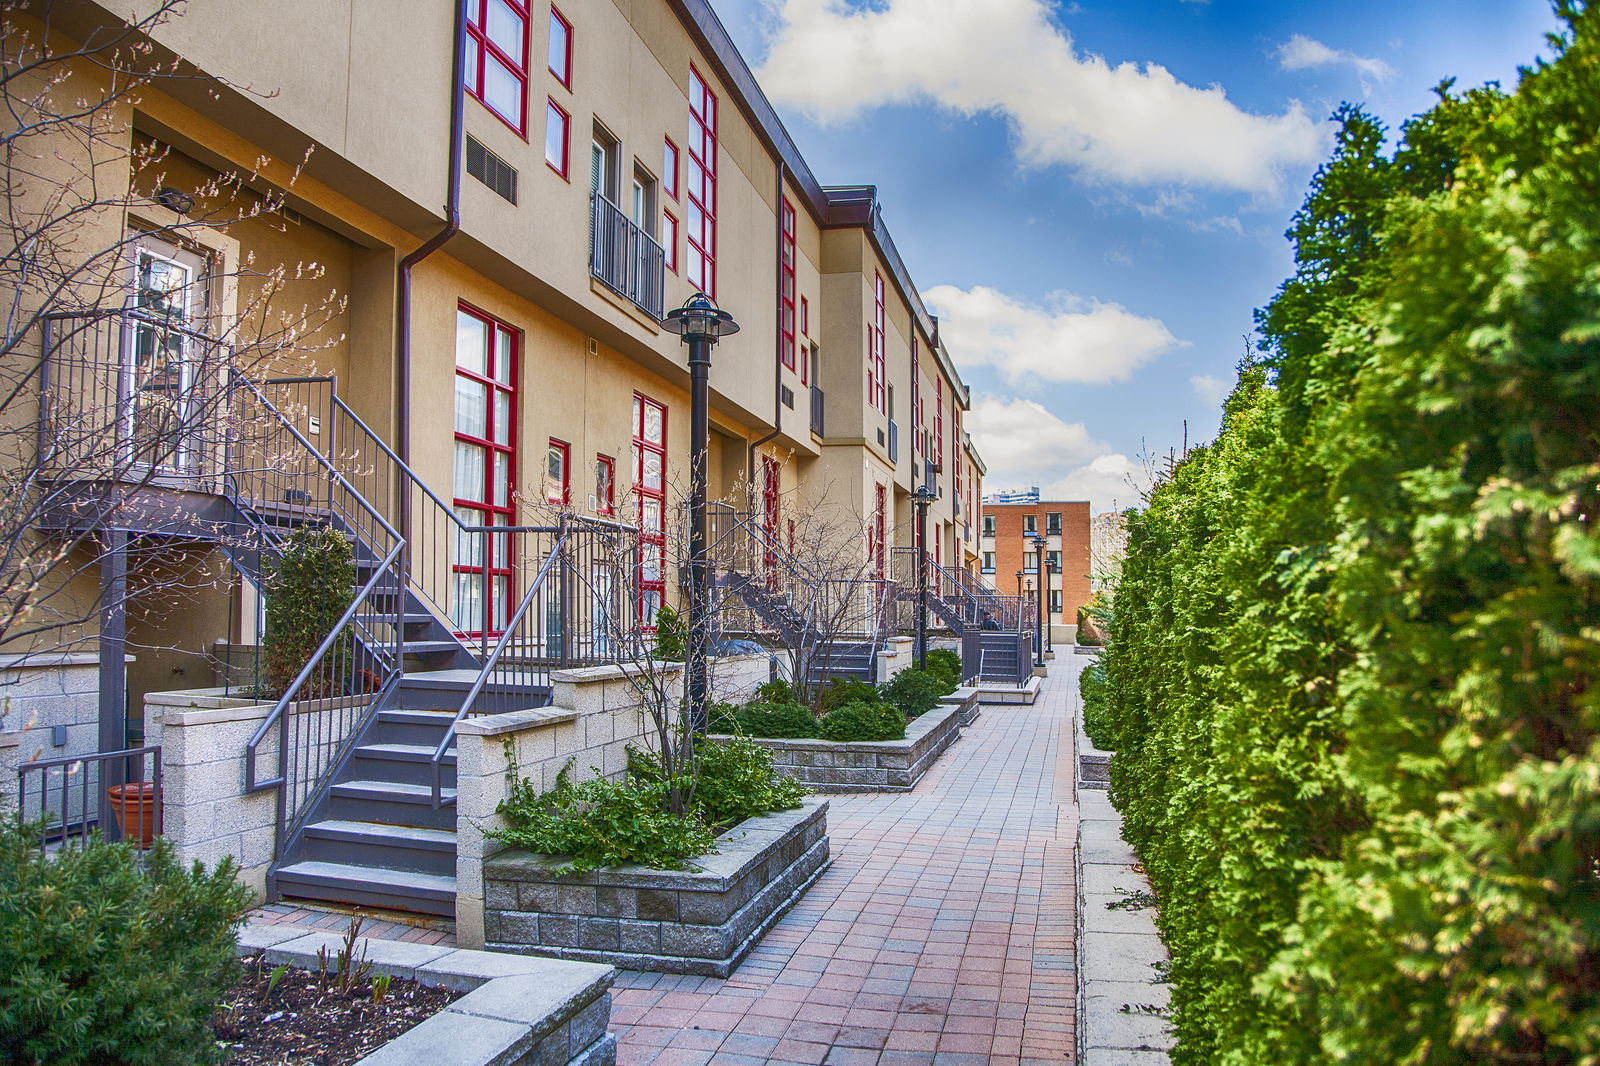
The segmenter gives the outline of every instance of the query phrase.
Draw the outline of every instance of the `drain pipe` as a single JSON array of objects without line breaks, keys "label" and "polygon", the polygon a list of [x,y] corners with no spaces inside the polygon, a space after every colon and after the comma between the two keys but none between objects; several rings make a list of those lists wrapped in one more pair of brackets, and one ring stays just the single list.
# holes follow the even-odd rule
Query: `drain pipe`
[{"label": "drain pipe", "polygon": [[[747,512],[753,516],[755,500],[756,453],[758,448],[776,438],[781,431],[783,347],[784,340],[781,325],[783,310],[782,277],[783,265],[783,209],[786,166],[780,157],[777,169],[775,228],[777,277],[776,294],[777,315],[779,328],[776,334],[774,394],[774,430],[750,444],[748,451],[747,490],[748,503]],[[796,331],[798,335],[798,322],[795,322]],[[798,231],[798,213],[796,227]]]},{"label": "drain pipe", "polygon": [[[409,465],[411,436],[411,313],[412,269],[451,239],[460,230],[460,203],[464,126],[465,5],[469,0],[458,0],[455,16],[455,42],[451,89],[450,148],[445,227],[400,261],[398,273],[397,311],[398,417],[396,449],[401,461]],[[410,537],[410,494],[402,487],[400,503],[402,536]]]}]

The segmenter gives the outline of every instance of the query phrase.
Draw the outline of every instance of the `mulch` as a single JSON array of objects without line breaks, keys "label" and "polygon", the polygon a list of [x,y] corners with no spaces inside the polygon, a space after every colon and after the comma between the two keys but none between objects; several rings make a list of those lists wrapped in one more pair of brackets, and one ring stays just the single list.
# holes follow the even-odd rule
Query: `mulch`
[{"label": "mulch", "polygon": [[329,957],[326,972],[270,966],[259,956],[245,960],[245,976],[226,996],[211,1023],[219,1044],[227,1046],[226,1066],[348,1066],[441,1010],[465,993],[399,979],[386,982],[360,973],[359,954],[348,982],[339,975],[336,957]]}]

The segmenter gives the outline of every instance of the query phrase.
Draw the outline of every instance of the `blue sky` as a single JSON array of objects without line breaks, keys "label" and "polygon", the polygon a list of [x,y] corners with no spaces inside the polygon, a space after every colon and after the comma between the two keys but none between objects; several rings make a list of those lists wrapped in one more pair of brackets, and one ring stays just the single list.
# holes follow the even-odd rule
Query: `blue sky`
[{"label": "blue sky", "polygon": [[990,468],[989,489],[1041,484],[1051,495],[1091,499],[1098,510],[1131,505],[1143,458],[1179,445],[1187,419],[1190,441],[1210,438],[1256,308],[1266,302],[1293,265],[1283,232],[1332,136],[1327,117],[1343,99],[1361,103],[1393,128],[1430,104],[1438,81],[1515,83],[1517,69],[1547,50],[1544,35],[1558,27],[1547,0],[1348,0],[1335,4],[1168,0],[1059,3],[1035,0],[712,0],[821,182],[877,184],[899,250],[942,325],[976,403],[969,425]]}]

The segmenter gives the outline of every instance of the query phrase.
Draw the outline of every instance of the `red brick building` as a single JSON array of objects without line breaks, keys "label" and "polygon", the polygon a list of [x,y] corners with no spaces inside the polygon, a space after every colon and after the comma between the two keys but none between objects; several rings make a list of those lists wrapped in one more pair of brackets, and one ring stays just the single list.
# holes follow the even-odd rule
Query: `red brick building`
[{"label": "red brick building", "polygon": [[1019,584],[1023,593],[1037,595],[1038,567],[1029,534],[1036,530],[1047,537],[1046,564],[1052,571],[1047,585],[1051,625],[1075,625],[1077,610],[1091,597],[1091,507],[1088,501],[1035,501],[999,503],[984,501],[980,545],[980,567],[985,578],[1002,594],[1018,594]]}]

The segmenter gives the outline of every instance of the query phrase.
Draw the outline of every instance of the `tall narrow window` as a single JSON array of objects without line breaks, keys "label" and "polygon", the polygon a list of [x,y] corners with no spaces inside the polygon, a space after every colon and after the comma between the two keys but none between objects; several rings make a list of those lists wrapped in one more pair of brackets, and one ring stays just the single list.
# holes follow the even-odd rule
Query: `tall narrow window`
[{"label": "tall narrow window", "polygon": [[776,547],[779,534],[780,482],[780,468],[777,461],[769,457],[762,457],[762,496],[763,510],[762,523],[767,543],[764,555],[765,568],[768,584],[776,589],[778,574],[778,558]]},{"label": "tall narrow window", "polygon": [[[803,296],[800,299],[799,317],[800,323],[800,334],[809,343],[809,305],[807,298]],[[802,386],[808,385],[810,381],[809,365],[810,361],[807,355],[809,344],[802,346],[799,367]]]},{"label": "tall narrow window", "polygon": [[678,271],[679,220],[670,212],[663,211],[662,243],[665,267],[674,273]]},{"label": "tall narrow window", "polygon": [[664,140],[662,185],[665,193],[674,200],[680,199],[679,173],[679,150],[677,146],[669,137]]},{"label": "tall narrow window", "polygon": [[990,537],[995,536],[995,518],[992,514],[983,516],[982,532],[983,536]]},{"label": "tall narrow window", "polygon": [[1046,514],[1046,528],[1047,535],[1058,536],[1062,534],[1062,514],[1058,512],[1050,512]]},{"label": "tall narrow window", "polygon": [[570,446],[565,442],[553,438],[549,440],[545,480],[545,496],[548,503],[561,507],[566,507],[570,501]]},{"label": "tall narrow window", "polygon": [[868,401],[873,408],[881,413],[886,413],[885,350],[886,316],[884,283],[881,274],[875,272],[875,298],[873,319],[869,334]]},{"label": "tall narrow window", "polygon": [[612,457],[604,455],[597,455],[595,466],[596,500],[595,507],[597,513],[608,516],[614,514],[615,508],[615,464]]},{"label": "tall narrow window", "polygon": [[569,175],[569,163],[570,120],[567,112],[552,99],[547,99],[547,123],[545,139],[545,158],[548,165],[565,180]]},{"label": "tall narrow window", "polygon": [[781,227],[782,231],[780,260],[781,348],[783,365],[792,371],[796,365],[796,216],[794,206],[786,198],[781,201]]},{"label": "tall narrow window", "polygon": [[943,413],[943,377],[935,377],[936,387],[934,433],[934,462],[942,470],[944,462]]},{"label": "tall narrow window", "polygon": [[913,327],[911,343],[912,352],[911,369],[911,401],[910,406],[912,423],[911,442],[912,460],[914,464],[921,449],[922,413],[920,374],[920,338]]},{"label": "tall narrow window", "polygon": [[883,484],[875,484],[875,503],[872,530],[872,541],[869,546],[877,576],[880,580],[886,575],[886,490]]},{"label": "tall narrow window", "polygon": [[526,137],[530,16],[527,0],[468,0],[466,68],[464,72],[465,88],[521,136]]},{"label": "tall narrow window", "polygon": [[665,492],[666,410],[664,405],[636,392],[633,399],[632,455],[634,470],[634,490],[637,501],[637,522],[639,530],[638,579],[638,620],[643,629],[654,630],[657,612],[663,604],[665,584],[665,558],[666,528]]},{"label": "tall narrow window", "polygon": [[[547,65],[550,72],[563,86],[570,90],[572,86],[573,39],[571,25],[553,5],[550,12],[548,53]],[[490,0],[491,3],[498,3],[502,0]]]},{"label": "tall narrow window", "polygon": [[685,276],[691,285],[714,298],[716,277],[717,157],[717,100],[692,66],[689,75],[689,135],[687,176],[686,261]]},{"label": "tall narrow window", "polygon": [[[510,525],[514,515],[513,489],[516,475],[515,386],[518,335],[504,324],[465,306],[458,308],[456,335],[455,409],[453,497],[454,512],[464,525],[483,527]],[[512,567],[504,535],[493,535],[487,549],[482,535],[460,535],[452,555],[451,619],[457,630],[464,633],[498,632],[504,628],[510,606]]]}]

